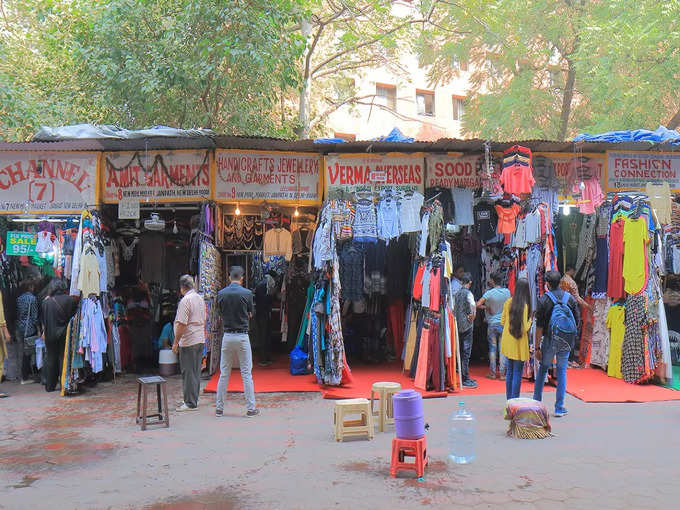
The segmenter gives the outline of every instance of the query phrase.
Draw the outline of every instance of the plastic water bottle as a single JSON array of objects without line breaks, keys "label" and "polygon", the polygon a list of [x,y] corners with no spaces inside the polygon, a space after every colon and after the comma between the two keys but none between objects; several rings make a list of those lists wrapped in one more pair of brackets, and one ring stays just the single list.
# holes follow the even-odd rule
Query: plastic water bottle
[{"label": "plastic water bottle", "polygon": [[449,459],[458,464],[467,464],[473,461],[475,457],[474,451],[475,447],[475,431],[476,425],[474,416],[465,408],[465,404],[462,400],[458,406],[458,410],[451,414],[451,422],[449,434],[449,443],[450,448]]}]

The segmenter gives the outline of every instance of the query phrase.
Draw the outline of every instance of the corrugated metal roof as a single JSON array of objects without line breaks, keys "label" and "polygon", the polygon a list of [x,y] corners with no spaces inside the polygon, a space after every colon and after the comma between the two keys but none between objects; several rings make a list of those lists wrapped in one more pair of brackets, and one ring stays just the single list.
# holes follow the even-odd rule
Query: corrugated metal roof
[{"label": "corrugated metal roof", "polygon": [[[0,151],[126,151],[149,150],[206,149],[220,148],[227,149],[285,151],[320,153],[375,153],[398,152],[449,152],[478,153],[484,151],[484,139],[465,139],[443,138],[433,142],[419,141],[412,143],[376,141],[359,141],[331,144],[317,144],[310,140],[295,140],[269,137],[226,135],[219,135],[214,138],[204,137],[152,137],[141,139],[86,139],[45,142],[0,142]],[[577,145],[583,152],[602,153],[608,150],[637,151],[656,151],[679,152],[680,148],[669,144],[658,144],[646,142],[622,142],[618,143],[596,142],[584,142]],[[513,145],[523,145],[535,152],[558,152],[569,153],[574,151],[575,143],[570,141],[534,140],[503,141],[491,141],[491,151],[500,152]]]}]

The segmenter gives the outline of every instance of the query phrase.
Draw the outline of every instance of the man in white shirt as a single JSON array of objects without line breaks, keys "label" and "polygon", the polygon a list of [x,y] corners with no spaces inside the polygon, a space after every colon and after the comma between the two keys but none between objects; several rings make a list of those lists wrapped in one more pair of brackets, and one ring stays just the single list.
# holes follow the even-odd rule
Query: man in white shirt
[{"label": "man in white shirt", "polygon": [[182,275],[179,281],[180,291],[183,296],[178,305],[174,326],[174,335],[173,352],[179,353],[181,370],[183,382],[183,403],[175,410],[179,412],[197,410],[200,388],[200,377],[203,351],[205,340],[205,331],[206,309],[204,300],[194,289],[195,284],[192,275]]}]

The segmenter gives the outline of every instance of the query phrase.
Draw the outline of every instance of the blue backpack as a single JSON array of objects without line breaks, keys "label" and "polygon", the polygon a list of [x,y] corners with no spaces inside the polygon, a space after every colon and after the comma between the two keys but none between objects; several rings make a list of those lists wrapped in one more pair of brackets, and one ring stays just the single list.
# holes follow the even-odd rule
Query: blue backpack
[{"label": "blue backpack", "polygon": [[568,305],[570,295],[566,292],[564,293],[561,301],[558,301],[554,294],[548,290],[547,294],[552,301],[554,305],[549,323],[549,328],[552,342],[561,340],[571,345],[577,334],[577,328],[574,316]]}]

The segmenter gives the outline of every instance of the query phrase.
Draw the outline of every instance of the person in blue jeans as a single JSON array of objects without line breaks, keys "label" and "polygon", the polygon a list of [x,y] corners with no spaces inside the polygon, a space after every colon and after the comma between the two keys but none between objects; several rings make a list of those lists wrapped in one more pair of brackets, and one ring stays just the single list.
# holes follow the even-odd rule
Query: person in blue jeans
[{"label": "person in blue jeans", "polygon": [[[557,369],[557,386],[555,408],[555,417],[561,417],[567,415],[568,410],[564,407],[567,379],[567,370],[569,355],[574,346],[575,335],[570,342],[553,342],[550,336],[550,322],[555,304],[550,297],[546,294],[539,299],[536,315],[536,338],[541,347],[535,351],[536,359],[540,361],[538,373],[535,380],[534,400],[541,401],[546,376],[555,356]],[[565,292],[559,288],[562,275],[557,271],[550,271],[545,274],[546,284],[557,301],[561,302]],[[577,301],[570,295],[567,304],[573,315],[577,330],[580,330],[580,311]]]},{"label": "person in blue jeans", "polygon": [[488,327],[488,338],[490,371],[487,377],[491,379],[497,379],[497,369],[501,379],[505,378],[506,363],[505,358],[500,352],[500,346],[503,330],[501,322],[502,311],[505,303],[511,296],[510,291],[506,288],[502,286],[503,278],[502,273],[496,272],[491,275],[489,282],[491,288],[484,293],[477,303],[477,307],[485,310]]}]

